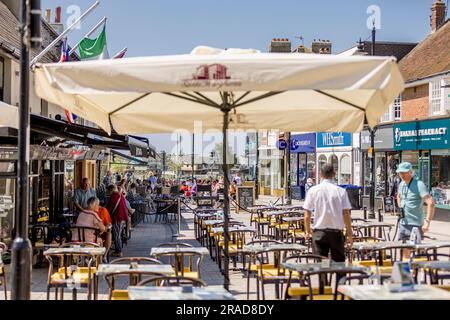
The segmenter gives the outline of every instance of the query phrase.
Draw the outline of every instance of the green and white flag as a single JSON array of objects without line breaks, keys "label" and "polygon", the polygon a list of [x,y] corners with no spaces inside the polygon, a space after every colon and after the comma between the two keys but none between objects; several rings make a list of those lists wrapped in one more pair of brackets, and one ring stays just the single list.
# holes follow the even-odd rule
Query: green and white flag
[{"label": "green and white flag", "polygon": [[81,60],[98,60],[109,59],[109,54],[107,49],[106,32],[106,26],[104,26],[103,30],[96,39],[84,38],[81,42],[79,46],[79,51]]}]

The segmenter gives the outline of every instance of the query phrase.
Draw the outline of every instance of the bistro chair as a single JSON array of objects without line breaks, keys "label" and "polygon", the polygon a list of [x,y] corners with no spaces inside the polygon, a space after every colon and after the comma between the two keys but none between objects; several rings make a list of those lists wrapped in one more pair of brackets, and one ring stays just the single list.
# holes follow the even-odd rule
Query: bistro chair
[{"label": "bistro chair", "polygon": [[[37,253],[37,261],[35,265],[38,268],[42,266],[44,260],[44,256],[43,254],[45,250],[51,247],[58,247],[62,245],[66,239],[61,236],[67,229],[62,228],[57,225],[52,225],[45,223],[41,224],[33,225],[30,230],[30,241],[32,245],[33,255]],[[58,241],[53,241],[51,234],[59,233],[60,237],[55,239]],[[68,236],[69,242],[71,238],[70,232]]]},{"label": "bistro chair", "polygon": [[148,286],[146,285],[163,287],[178,286],[182,286],[203,287],[207,287],[206,283],[200,279],[195,279],[187,277],[178,276],[174,277],[164,276],[157,276],[145,279],[138,283],[137,286]]},{"label": "bistro chair", "polygon": [[[47,287],[47,300],[49,300],[51,288],[55,288],[55,300],[58,300],[58,290],[61,289],[61,300],[63,300],[64,294],[64,289],[68,288],[73,290],[73,299],[76,300],[78,288],[88,288],[88,299],[91,300],[92,286],[94,277],[97,269],[98,261],[94,255],[86,253],[74,253],[66,249],[68,248],[61,248],[59,251],[51,254],[44,254],[49,263]],[[54,270],[54,264],[56,264],[58,268],[56,272]]]},{"label": "bistro chair", "polygon": [[131,270],[117,272],[105,273],[104,278],[107,283],[109,290],[109,300],[128,300],[128,289],[116,289],[116,281],[118,277],[124,278],[129,278],[128,286],[132,286],[136,285],[141,281],[143,276],[153,277],[156,276],[163,276],[162,274],[153,272],[137,270],[133,270],[129,269]]},{"label": "bistro chair", "polygon": [[99,229],[90,227],[74,226],[72,227],[71,228],[72,238],[72,242],[80,242],[85,243],[90,241],[86,241],[86,237],[87,231],[92,231],[94,234],[94,243],[98,243],[100,244],[102,242],[100,236],[99,238],[100,231]]},{"label": "bistro chair", "polygon": [[[253,275],[255,278],[258,270],[258,266],[255,262],[255,258],[253,254],[248,253],[244,252],[243,255],[243,261],[244,271],[246,268],[247,276],[247,300],[249,300],[250,288],[250,279]],[[259,245],[261,245],[282,244],[282,242],[280,241],[275,240],[271,239],[266,239],[268,240],[258,240],[252,241],[246,244],[246,246]],[[246,261],[245,256],[249,254],[249,260],[248,267],[246,267]],[[269,264],[268,264],[262,267],[265,268],[269,268],[273,266]],[[259,297],[259,286],[257,286],[258,294]],[[267,259],[268,261],[268,256]]]},{"label": "bistro chair", "polygon": [[[367,272],[359,270],[348,270],[330,270],[306,272],[303,275],[305,281],[308,286],[308,295],[307,300],[337,300],[338,296],[338,289],[339,285],[350,284],[354,281],[358,281],[361,286],[364,280],[369,279],[371,275]],[[319,288],[314,287],[312,283],[319,283]],[[332,286],[333,278],[336,278],[334,287],[334,291]],[[346,298],[342,295],[340,295],[343,301]],[[341,277],[338,279],[338,274]]]},{"label": "bistro chair", "polygon": [[[241,253],[243,248],[246,243],[247,232],[243,230],[233,230],[229,232],[229,236],[228,251],[229,255],[232,259],[234,268],[238,267],[237,266],[237,262],[238,258]],[[216,233],[215,235],[216,259],[220,270],[222,270],[222,257],[224,256],[225,242],[224,238],[223,233]],[[243,225],[240,223],[231,223],[228,227],[241,226]]]},{"label": "bistro chair", "polygon": [[[289,273],[289,278],[286,287],[285,295],[285,299],[305,299],[309,294],[309,289],[304,280],[302,276],[299,272],[295,272],[290,270]],[[299,255],[294,255],[286,258],[283,262],[308,263],[319,263],[326,258],[319,255],[311,254],[301,254]],[[290,285],[294,282],[298,282],[301,286],[294,286]],[[330,286],[329,288],[325,288],[325,291],[329,293],[332,291]],[[317,293],[318,289],[313,287],[313,291]]]},{"label": "bistro chair", "polygon": [[175,253],[171,253],[159,254],[158,256],[161,260],[165,257],[169,257],[169,263],[174,267],[175,271],[175,276],[179,276],[184,277],[195,279],[201,279],[201,263],[203,258],[202,254],[193,251],[189,251],[189,247],[188,249]]},{"label": "bistro chair", "polygon": [[6,299],[7,301],[7,282],[6,273],[2,257],[3,253],[7,251],[7,245],[4,243],[0,242],[0,277],[2,277],[2,281],[1,281],[4,288],[5,301]]},{"label": "bistro chair", "polygon": [[275,291],[276,299],[279,299],[283,290],[283,285],[289,281],[289,277],[285,269],[282,264],[287,257],[301,253],[297,250],[289,249],[269,249],[255,254],[255,258],[257,265],[257,272],[256,276],[257,284],[257,297],[259,301],[259,285],[261,285],[262,296],[262,300],[266,300],[265,293],[265,284],[275,284]]}]

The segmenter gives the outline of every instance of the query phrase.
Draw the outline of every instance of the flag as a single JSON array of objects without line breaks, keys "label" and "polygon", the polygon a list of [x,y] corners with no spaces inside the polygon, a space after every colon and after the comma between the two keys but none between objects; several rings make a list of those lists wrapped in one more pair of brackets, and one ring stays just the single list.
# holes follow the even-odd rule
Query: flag
[{"label": "flag", "polygon": [[67,44],[67,38],[64,38],[64,39],[61,46],[61,52],[60,63],[69,61],[70,60],[69,53],[70,52],[69,48]]},{"label": "flag", "polygon": [[113,59],[122,59],[125,55],[127,52],[128,48],[125,48],[122,50],[113,57]]},{"label": "flag", "polygon": [[80,42],[79,47],[80,56],[81,60],[98,60],[109,59],[109,56],[107,48],[106,35],[106,24],[102,31],[96,39],[85,38]]},{"label": "flag", "polygon": [[[67,43],[67,38],[64,38],[64,39],[61,46],[61,52],[60,63],[68,62],[70,59],[70,51],[69,47]],[[65,109],[65,114],[67,118],[69,124],[72,124],[77,118],[77,116],[71,113],[69,110]]]}]

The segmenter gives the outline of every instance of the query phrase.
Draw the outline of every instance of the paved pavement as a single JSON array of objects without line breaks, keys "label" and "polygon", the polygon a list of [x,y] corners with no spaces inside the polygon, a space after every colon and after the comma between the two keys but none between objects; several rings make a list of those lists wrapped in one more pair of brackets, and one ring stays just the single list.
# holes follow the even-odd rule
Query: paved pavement
[{"label": "paved pavement", "polygon": [[[174,241],[180,241],[196,246],[201,246],[195,239],[194,234],[193,214],[190,211],[183,214],[181,226],[181,236],[177,238],[173,238],[173,234],[177,233],[177,224],[154,223],[152,222],[142,223],[135,228],[129,241],[123,252],[125,256],[141,256],[148,257],[150,252],[151,248],[159,244]],[[47,276],[47,267],[45,264],[43,268],[34,268],[32,276],[32,294],[31,298],[34,300],[46,300]],[[223,286],[223,277],[216,263],[208,256],[203,259],[201,267],[203,280],[210,286]],[[238,262],[236,271],[232,269],[232,265],[230,265],[230,279],[231,283],[230,290],[238,299],[246,299],[247,287],[247,279],[241,270],[238,270],[243,266]],[[429,236],[442,240],[450,240],[450,222],[441,222],[433,221]],[[101,278],[99,289],[99,299],[103,300],[108,298],[108,290],[105,281]],[[242,221],[248,224],[251,216],[247,213],[236,214],[232,211],[232,217],[237,220]],[[250,285],[250,299],[256,299],[256,281],[251,278]],[[266,290],[266,299],[274,298],[274,285],[267,285]],[[263,196],[257,202],[263,204],[277,199]],[[124,279],[117,282],[116,286],[121,289],[125,289],[128,283]],[[387,215],[384,218],[386,222],[396,223],[396,217]],[[86,291],[82,289],[78,296],[80,300],[87,298]],[[351,213],[353,217],[363,217],[363,211],[355,211]],[[66,299],[72,299],[70,292],[67,290],[64,297]],[[9,265],[6,266],[8,277],[10,274],[9,269]],[[55,299],[53,289],[50,299]],[[0,290],[0,300],[5,298]],[[295,204],[301,203],[294,200]]]}]

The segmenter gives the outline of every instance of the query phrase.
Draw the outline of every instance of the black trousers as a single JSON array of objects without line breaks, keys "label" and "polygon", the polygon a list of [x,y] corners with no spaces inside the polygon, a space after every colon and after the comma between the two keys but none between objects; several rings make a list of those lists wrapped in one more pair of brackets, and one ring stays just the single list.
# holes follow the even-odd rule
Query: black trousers
[{"label": "black trousers", "polygon": [[335,262],[345,262],[345,239],[344,235],[342,231],[334,230],[314,230],[312,237],[312,245],[313,253],[326,257],[328,257],[331,251],[331,259]]}]

